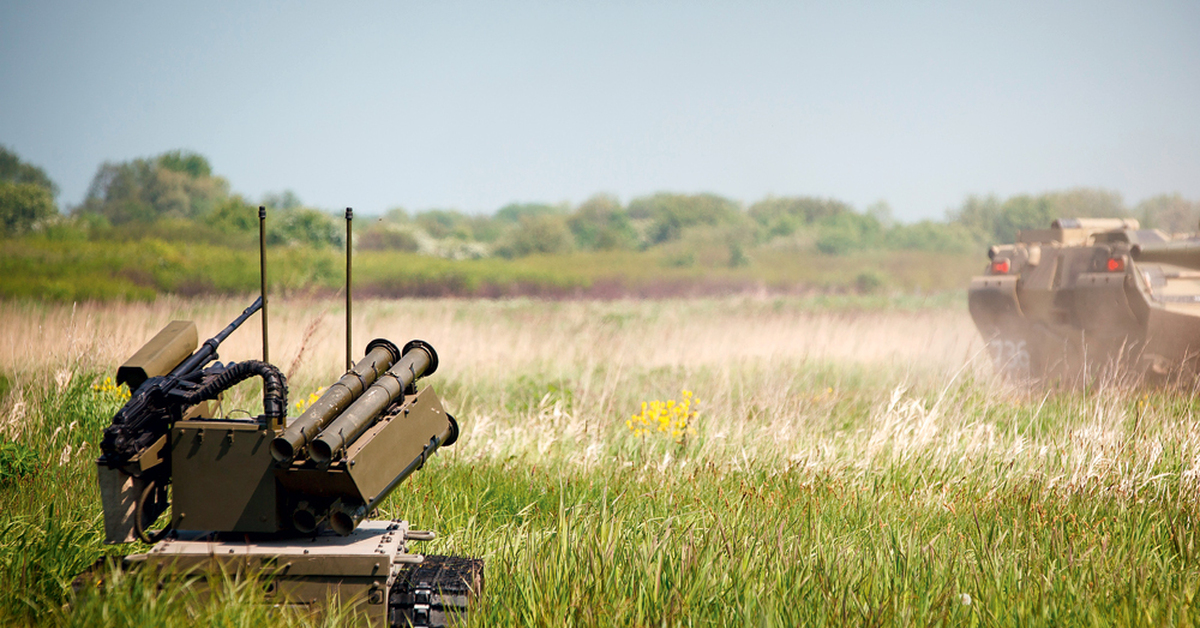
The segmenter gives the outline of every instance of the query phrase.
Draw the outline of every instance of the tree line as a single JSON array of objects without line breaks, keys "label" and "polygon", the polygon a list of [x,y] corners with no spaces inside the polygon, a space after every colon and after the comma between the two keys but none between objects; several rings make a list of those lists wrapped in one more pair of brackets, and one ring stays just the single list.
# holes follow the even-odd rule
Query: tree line
[{"label": "tree line", "polygon": [[[1136,217],[1147,227],[1176,232],[1196,230],[1200,204],[1175,194],[1157,196],[1129,208],[1117,192],[1085,188],[1033,195],[971,196],[947,212],[944,221],[896,222],[883,201],[861,210],[837,199],[804,196],[764,198],[747,206],[715,194],[655,193],[623,202],[615,196],[600,193],[578,204],[512,203],[484,216],[445,208],[413,212],[396,207],[373,219],[356,221],[356,245],[364,249],[409,251],[450,258],[519,257],[586,251],[639,250],[661,247],[678,247],[681,263],[687,263],[689,242],[721,243],[732,266],[746,263],[747,251],[760,247],[804,249],[835,257],[869,249],[965,251],[993,242],[1012,242],[1020,229],[1045,228],[1056,217]],[[273,209],[267,237],[273,245],[339,246],[344,243],[339,211],[332,213],[306,205],[291,191],[267,195],[256,203],[233,191],[226,178],[216,175],[208,159],[192,151],[174,150],[152,157],[101,164],[81,204],[60,211],[55,199],[59,189],[43,170],[0,145],[0,228],[4,237],[37,236],[56,239],[129,240],[149,237],[249,247],[257,243],[257,205]]]}]

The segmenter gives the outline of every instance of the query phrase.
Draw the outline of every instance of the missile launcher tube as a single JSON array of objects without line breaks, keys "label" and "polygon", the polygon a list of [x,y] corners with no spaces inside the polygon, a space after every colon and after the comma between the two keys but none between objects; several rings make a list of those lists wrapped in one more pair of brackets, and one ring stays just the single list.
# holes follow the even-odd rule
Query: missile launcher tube
[{"label": "missile launcher tube", "polygon": [[342,536],[349,536],[365,516],[367,512],[366,506],[362,504],[350,505],[339,500],[331,506],[329,513],[329,527]]},{"label": "missile launcher tube", "polygon": [[318,515],[316,511],[309,505],[307,501],[302,501],[294,512],[292,522],[295,529],[301,533],[308,534],[315,532],[324,520],[324,515]]},{"label": "missile launcher tube", "polygon": [[436,370],[438,361],[436,352],[431,346],[421,340],[413,340],[405,346],[402,357],[385,373],[380,377],[314,439],[307,445],[310,458],[320,465],[328,465],[336,453],[352,443],[372,424],[377,417],[420,377],[431,374]]},{"label": "missile launcher tube", "polygon": [[440,447],[452,445],[458,439],[459,429],[453,416],[446,414],[447,421],[446,428],[427,443],[419,456],[412,460],[402,472],[398,475],[376,496],[367,503],[346,503],[339,499],[330,508],[326,516],[332,529],[343,537],[349,535],[370,511],[374,510],[394,489],[415,472],[423,467],[425,463]]},{"label": "missile launcher tube", "polygon": [[391,342],[384,339],[377,339],[368,344],[365,357],[356,364],[332,386],[273,441],[270,447],[272,457],[279,463],[288,463],[327,425],[355,400],[400,358],[400,350]]}]

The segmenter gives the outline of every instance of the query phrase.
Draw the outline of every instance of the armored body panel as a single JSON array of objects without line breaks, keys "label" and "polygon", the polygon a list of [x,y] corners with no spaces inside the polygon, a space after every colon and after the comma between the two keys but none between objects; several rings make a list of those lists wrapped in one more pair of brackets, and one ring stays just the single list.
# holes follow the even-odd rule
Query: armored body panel
[{"label": "armored body panel", "polygon": [[1022,231],[1016,243],[990,247],[986,273],[971,280],[968,305],[974,322],[988,344],[994,362],[1001,371],[1016,378],[1082,384],[1104,374],[1155,378],[1195,377],[1200,349],[1200,241],[1140,228],[1135,219],[1059,219],[1047,230]]}]

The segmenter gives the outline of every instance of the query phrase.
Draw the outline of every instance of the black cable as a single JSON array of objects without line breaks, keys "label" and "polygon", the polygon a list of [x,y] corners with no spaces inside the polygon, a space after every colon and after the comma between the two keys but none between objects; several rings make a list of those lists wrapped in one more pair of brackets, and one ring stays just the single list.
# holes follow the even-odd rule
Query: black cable
[{"label": "black cable", "polygon": [[275,365],[255,360],[249,360],[229,365],[225,370],[208,380],[198,389],[188,394],[185,401],[189,404],[195,404],[206,400],[215,399],[221,393],[244,380],[254,376],[263,378],[263,397],[264,415],[269,422],[274,419],[282,422],[287,406],[287,389],[286,378]]},{"label": "black cable", "polygon": [[135,506],[134,519],[134,526],[137,537],[144,543],[149,544],[153,544],[163,539],[170,531],[170,525],[166,526],[160,531],[148,534],[144,528],[143,518],[145,510],[145,502],[156,486],[155,481],[149,481],[146,485],[138,499]]}]

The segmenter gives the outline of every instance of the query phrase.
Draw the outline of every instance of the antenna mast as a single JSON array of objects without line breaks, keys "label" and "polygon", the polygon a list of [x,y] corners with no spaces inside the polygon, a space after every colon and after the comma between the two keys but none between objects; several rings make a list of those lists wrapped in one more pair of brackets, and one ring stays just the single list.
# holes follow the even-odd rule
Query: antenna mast
[{"label": "antenna mast", "polygon": [[267,290],[265,229],[266,211],[265,206],[260,206],[258,212],[260,232],[260,275],[261,285],[260,289],[262,304],[262,357],[263,362],[270,363],[269,356],[268,329],[268,305]]},{"label": "antenna mast", "polygon": [[353,208],[347,207],[345,211],[346,229],[346,284],[345,288],[346,300],[346,370],[353,369],[352,352],[352,268],[351,264],[352,250],[352,228]]}]

